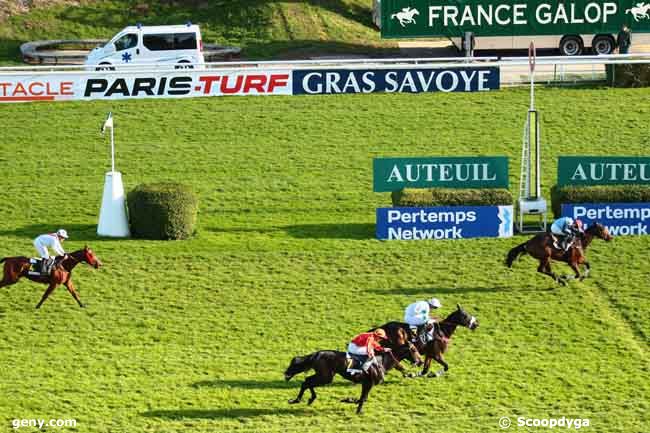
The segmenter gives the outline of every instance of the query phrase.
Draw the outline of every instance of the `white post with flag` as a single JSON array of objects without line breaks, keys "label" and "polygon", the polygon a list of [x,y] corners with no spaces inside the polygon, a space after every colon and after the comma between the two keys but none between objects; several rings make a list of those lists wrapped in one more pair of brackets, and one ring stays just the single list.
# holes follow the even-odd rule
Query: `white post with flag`
[{"label": "white post with flag", "polygon": [[114,126],[112,114],[110,111],[101,129],[102,136],[105,133],[106,129],[110,129],[111,148],[111,171],[106,174],[97,232],[98,236],[119,237],[129,237],[130,235],[126,210],[126,202],[122,180],[121,173],[115,170],[114,137]]}]

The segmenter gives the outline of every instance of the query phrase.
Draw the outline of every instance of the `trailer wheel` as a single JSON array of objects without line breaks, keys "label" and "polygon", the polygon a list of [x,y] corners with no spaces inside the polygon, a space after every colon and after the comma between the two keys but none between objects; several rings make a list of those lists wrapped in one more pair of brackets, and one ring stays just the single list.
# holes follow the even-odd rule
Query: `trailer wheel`
[{"label": "trailer wheel", "polygon": [[613,53],[615,48],[615,42],[612,36],[608,35],[599,35],[594,38],[592,43],[592,47],[595,54],[600,55],[608,55]]},{"label": "trailer wheel", "polygon": [[565,36],[561,41],[559,47],[561,54],[567,56],[578,56],[582,54],[584,47],[582,39],[578,36],[571,35],[569,36]]}]

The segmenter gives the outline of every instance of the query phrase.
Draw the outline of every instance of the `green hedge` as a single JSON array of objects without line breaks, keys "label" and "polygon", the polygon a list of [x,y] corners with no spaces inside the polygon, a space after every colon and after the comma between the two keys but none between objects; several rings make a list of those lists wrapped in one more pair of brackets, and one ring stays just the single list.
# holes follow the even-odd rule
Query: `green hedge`
[{"label": "green hedge", "polygon": [[191,188],[184,185],[173,183],[158,183],[154,184],[143,184],[138,186],[128,194],[127,200],[132,237],[159,240],[175,240],[188,238],[194,233],[197,216],[198,201]]},{"label": "green hedge", "polygon": [[440,188],[418,189],[406,188],[392,193],[392,198],[393,206],[400,207],[421,207],[444,206],[481,205],[509,205],[513,204],[513,198],[511,192],[506,189],[454,189]]},{"label": "green hedge", "polygon": [[607,71],[609,84],[615,87],[646,87],[650,86],[650,64],[616,64],[614,65],[607,65]]},{"label": "green hedge", "polygon": [[611,186],[575,187],[574,186],[562,187],[556,186],[551,189],[551,195],[552,209],[556,218],[561,215],[561,204],[566,203],[611,203],[615,202],[624,203],[650,202],[650,186],[637,185]]}]

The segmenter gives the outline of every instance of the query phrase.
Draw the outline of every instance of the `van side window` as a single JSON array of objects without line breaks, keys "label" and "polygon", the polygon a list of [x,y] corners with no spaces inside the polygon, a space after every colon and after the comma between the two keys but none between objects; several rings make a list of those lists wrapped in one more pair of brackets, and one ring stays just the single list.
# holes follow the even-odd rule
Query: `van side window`
[{"label": "van side window", "polygon": [[127,34],[119,38],[115,43],[116,51],[120,51],[132,48],[137,46],[138,39],[137,34]]},{"label": "van side window", "polygon": [[173,34],[169,33],[167,34],[147,34],[143,36],[143,43],[146,48],[152,51],[177,50],[196,49],[197,47],[196,33],[177,33]]},{"label": "van side window", "polygon": [[196,37],[195,33],[178,33],[174,35],[174,49],[197,49],[197,44]]},{"label": "van side window", "polygon": [[147,34],[143,36],[143,43],[146,48],[152,51],[158,51],[173,50],[173,42],[174,44],[173,34]]}]

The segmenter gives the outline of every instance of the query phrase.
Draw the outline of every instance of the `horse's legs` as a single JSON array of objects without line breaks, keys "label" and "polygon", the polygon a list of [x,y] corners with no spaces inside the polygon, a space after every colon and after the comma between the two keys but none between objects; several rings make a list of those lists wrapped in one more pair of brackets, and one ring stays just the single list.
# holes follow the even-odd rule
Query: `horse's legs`
[{"label": "horse's legs", "polygon": [[298,395],[295,399],[289,400],[289,404],[295,404],[300,402],[301,401],[305,391],[306,391],[307,387],[306,382],[307,384],[307,380],[306,380],[301,384],[301,388]]},{"label": "horse's legs", "polygon": [[314,375],[307,378],[305,382],[309,382],[309,385],[308,385],[311,395],[310,399],[308,401],[308,405],[310,405],[314,402],[317,397],[314,388],[320,386],[326,385],[332,382],[334,375],[333,374],[326,376],[322,376]]},{"label": "horse's legs", "polygon": [[71,279],[68,279],[64,284],[68,291],[78,303],[79,307],[83,308],[85,306],[84,305],[81,301],[78,294],[75,289]]},{"label": "horse's legs", "polygon": [[428,373],[431,363],[432,359],[431,355],[427,354],[425,360],[424,365],[422,370],[419,374],[419,376],[424,376]]},{"label": "horse's legs", "polygon": [[309,389],[311,394],[308,404],[311,405],[317,396],[313,388],[319,386],[325,385],[331,383],[333,379],[333,375],[324,376],[316,374],[307,377],[302,384],[300,391],[298,395],[295,399],[289,401],[290,404],[294,404],[300,402],[306,390]]},{"label": "horse's legs", "polygon": [[583,264],[585,268],[585,271],[581,278],[581,280],[583,280],[589,276],[590,270],[590,266],[589,262],[585,261],[581,264]]},{"label": "horse's legs", "polygon": [[363,382],[362,385],[362,391],[361,396],[358,402],[358,406],[356,412],[357,414],[361,414],[362,412],[363,405],[367,399],[368,397],[369,392],[372,387],[372,383],[369,378],[368,380]]},{"label": "horse's legs", "polygon": [[561,279],[553,272],[552,271],[550,265],[550,258],[551,257],[547,256],[541,259],[540,258],[540,263],[538,267],[537,271],[541,273],[549,276],[555,280],[553,281],[555,281],[563,285],[567,284]]},{"label": "horse's legs", "polygon": [[39,309],[43,303],[50,295],[56,286],[54,283],[50,283],[50,284],[44,293],[41,299],[38,304],[37,303],[36,309]]},{"label": "horse's legs", "polygon": [[443,369],[438,371],[434,373],[429,374],[429,377],[438,377],[444,374],[444,372],[448,371],[449,367],[445,360],[444,360],[442,352],[438,352],[440,353],[434,354],[434,358],[436,362],[443,366]]}]

